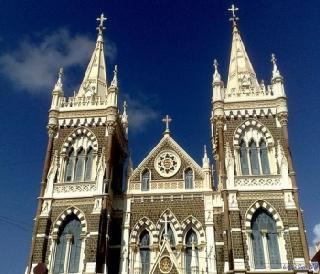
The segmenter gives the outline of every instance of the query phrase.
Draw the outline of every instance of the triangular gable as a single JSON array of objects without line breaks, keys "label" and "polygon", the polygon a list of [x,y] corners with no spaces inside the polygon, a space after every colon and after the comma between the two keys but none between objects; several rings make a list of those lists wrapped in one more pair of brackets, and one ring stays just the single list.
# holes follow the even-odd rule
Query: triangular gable
[{"label": "triangular gable", "polygon": [[[162,246],[161,246],[159,254],[155,263],[150,273],[152,274],[161,273],[176,273],[180,274],[181,272],[179,269],[177,260],[172,250],[168,241],[164,239]],[[162,268],[167,268],[166,267],[170,269],[164,269]],[[163,271],[163,270],[167,270],[168,271]]]},{"label": "triangular gable", "polygon": [[136,175],[141,173],[141,172],[152,157],[158,155],[165,146],[171,147],[173,151],[175,151],[181,158],[182,159],[187,162],[200,177],[204,177],[204,174],[201,167],[197,164],[185,150],[170,136],[166,134],[160,141],[149,153],[138,166],[133,172],[131,175],[131,178],[135,177]]}]

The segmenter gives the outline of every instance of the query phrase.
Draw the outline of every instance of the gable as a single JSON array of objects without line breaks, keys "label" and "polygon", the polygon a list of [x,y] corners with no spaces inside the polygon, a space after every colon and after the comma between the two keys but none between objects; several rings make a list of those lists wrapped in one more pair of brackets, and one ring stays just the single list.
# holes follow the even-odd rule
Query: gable
[{"label": "gable", "polygon": [[[150,170],[151,176],[151,180],[182,180],[184,177],[184,171],[188,168],[192,168],[195,180],[202,180],[204,176],[202,169],[187,153],[183,148],[176,143],[170,136],[164,136],[160,141],[158,145],[151,150],[147,156],[138,166],[133,172],[130,177],[130,181],[140,181],[140,174],[146,169]],[[166,172],[164,164],[166,160],[171,161],[173,164],[172,170]],[[167,157],[169,159],[164,159]]]}]

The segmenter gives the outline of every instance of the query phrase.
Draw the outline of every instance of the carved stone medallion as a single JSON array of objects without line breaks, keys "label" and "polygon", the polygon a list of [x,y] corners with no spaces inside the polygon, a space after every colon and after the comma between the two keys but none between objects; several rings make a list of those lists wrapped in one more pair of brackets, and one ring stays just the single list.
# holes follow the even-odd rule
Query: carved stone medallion
[{"label": "carved stone medallion", "polygon": [[169,273],[171,271],[172,267],[172,262],[170,258],[171,257],[166,256],[164,257],[162,257],[159,263],[159,267],[161,272],[164,273]]},{"label": "carved stone medallion", "polygon": [[157,172],[163,177],[170,177],[176,174],[180,168],[181,164],[181,162],[180,158],[174,151],[168,150],[166,151],[162,151],[156,158],[154,164],[154,166]]}]

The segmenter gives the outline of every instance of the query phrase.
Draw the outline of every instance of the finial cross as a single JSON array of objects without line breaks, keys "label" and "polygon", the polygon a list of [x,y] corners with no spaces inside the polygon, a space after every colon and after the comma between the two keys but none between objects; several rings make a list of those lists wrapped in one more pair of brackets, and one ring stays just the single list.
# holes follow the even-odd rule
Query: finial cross
[{"label": "finial cross", "polygon": [[103,13],[99,16],[101,17],[96,18],[98,19],[96,20],[100,22],[98,27],[96,29],[98,30],[99,34],[103,34],[102,33],[105,28],[104,25],[104,21],[108,20],[107,19],[106,16],[105,18]]},{"label": "finial cross", "polygon": [[234,6],[236,5],[232,4],[230,8],[227,10],[230,11],[232,13],[232,17],[228,19],[231,21],[233,21],[233,24],[236,24],[236,20],[237,21],[240,19],[236,16],[235,12],[239,10],[240,9]]},{"label": "finial cross", "polygon": [[170,115],[166,115],[165,118],[162,119],[162,122],[165,123],[166,126],[165,133],[170,133],[169,124],[172,120],[169,116]]}]

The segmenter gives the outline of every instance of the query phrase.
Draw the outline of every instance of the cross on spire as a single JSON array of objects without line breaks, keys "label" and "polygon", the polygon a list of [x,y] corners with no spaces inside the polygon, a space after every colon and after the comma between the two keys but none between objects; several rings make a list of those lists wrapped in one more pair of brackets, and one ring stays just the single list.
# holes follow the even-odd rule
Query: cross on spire
[{"label": "cross on spire", "polygon": [[170,132],[169,125],[172,120],[169,116],[170,115],[166,115],[162,120],[163,123],[165,123],[166,127],[164,134],[169,134]]},{"label": "cross on spire", "polygon": [[234,26],[235,24],[236,26],[236,21],[240,20],[239,19],[236,15],[235,12],[239,10],[240,9],[234,6],[236,5],[232,4],[230,8],[227,10],[230,11],[232,13],[232,17],[228,19],[230,20],[228,21],[232,21]]},{"label": "cross on spire", "polygon": [[96,20],[100,22],[98,27],[95,29],[97,29],[99,34],[101,35],[102,34],[104,29],[105,29],[104,25],[104,21],[108,20],[107,19],[106,16],[105,18],[103,12]]}]

